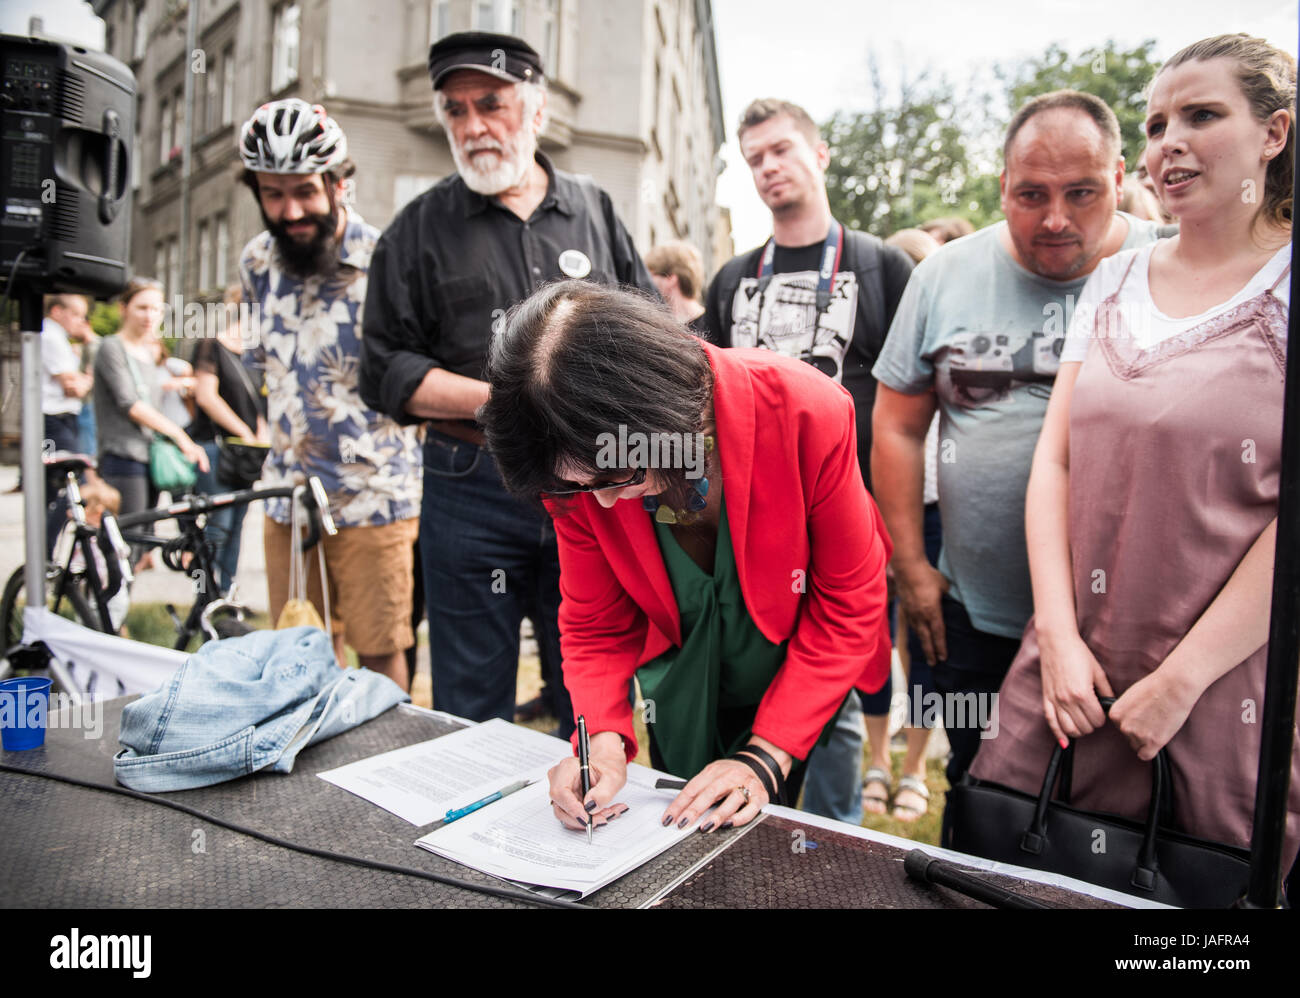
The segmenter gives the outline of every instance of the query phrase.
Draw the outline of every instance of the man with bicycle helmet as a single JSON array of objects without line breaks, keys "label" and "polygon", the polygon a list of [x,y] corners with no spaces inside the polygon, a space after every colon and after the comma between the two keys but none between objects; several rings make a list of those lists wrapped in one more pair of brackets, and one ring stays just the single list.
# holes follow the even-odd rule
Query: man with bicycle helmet
[{"label": "man with bicycle helmet", "polygon": [[[362,666],[386,674],[405,689],[408,683],[404,652],[411,645],[412,557],[420,505],[420,456],[415,432],[363,403],[357,385],[364,299],[371,256],[380,233],[346,205],[345,189],[354,170],[343,131],[321,106],[291,98],[263,104],[241,128],[238,142],[244,170],[241,178],[256,197],[267,229],[247,243],[239,266],[245,300],[260,305],[246,331],[246,360],[264,370],[271,446],[261,480],[274,485],[298,483],[315,474],[325,486],[339,534],[323,539],[328,590],[323,594],[315,557],[307,558],[307,595],[322,614],[326,595],[333,620],[336,650],[342,662],[342,637],[357,653]],[[268,500],[264,535],[270,608],[274,620],[286,603],[291,559],[291,509],[287,499]]]}]

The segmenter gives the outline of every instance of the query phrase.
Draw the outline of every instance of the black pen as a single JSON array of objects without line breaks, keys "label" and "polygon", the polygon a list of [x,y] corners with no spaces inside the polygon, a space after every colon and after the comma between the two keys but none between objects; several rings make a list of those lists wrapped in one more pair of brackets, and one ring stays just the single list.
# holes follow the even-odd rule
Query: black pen
[{"label": "black pen", "polygon": [[[585,811],[587,797],[591,788],[589,756],[589,741],[587,728],[584,715],[580,715],[577,721],[578,733],[578,750],[579,754],[581,786]],[[588,844],[592,843],[592,820],[591,813],[586,812]]]}]

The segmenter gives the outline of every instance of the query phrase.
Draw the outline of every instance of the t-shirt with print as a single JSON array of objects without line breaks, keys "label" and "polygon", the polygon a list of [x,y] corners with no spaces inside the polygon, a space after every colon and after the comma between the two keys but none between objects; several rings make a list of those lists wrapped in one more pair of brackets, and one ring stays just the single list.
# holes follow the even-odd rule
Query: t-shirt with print
[{"label": "t-shirt with print", "polygon": [[807,362],[842,384],[854,398],[859,462],[865,485],[870,488],[871,417],[876,387],[871,372],[912,269],[912,260],[896,247],[885,246],[877,237],[845,228],[843,253],[831,287],[828,307],[819,313],[815,305],[825,242],[799,247],[774,246],[772,277],[765,290],[760,291],[758,269],[765,245],[732,259],[717,273],[706,294],[707,339],[726,347],[763,347]]},{"label": "t-shirt with print", "polygon": [[[368,267],[379,232],[350,211],[340,248],[340,264],[334,275],[299,278],[284,272],[271,233],[263,231],[246,245],[239,265],[245,301],[259,305],[247,333],[255,342],[245,356],[246,363],[264,370],[271,446],[261,480],[270,487],[297,484],[312,475],[319,477],[329,497],[332,517],[340,527],[379,525],[419,516],[422,463],[416,429],[402,426],[363,404],[358,389],[359,360]],[[273,499],[267,502],[267,514],[282,525],[290,522],[289,500]]]},{"label": "t-shirt with print", "polygon": [[[940,414],[938,484],[943,537],[938,569],[950,581],[950,595],[964,606],[977,630],[1019,639],[1033,609],[1024,528],[1024,499],[1033,453],[1059,364],[1059,357],[1075,303],[1088,277],[1058,282],[1032,273],[1014,260],[999,238],[1006,223],[998,223],[945,245],[915,268],[873,372],[878,381],[904,394],[935,390]],[[1157,225],[1120,212],[1129,225],[1123,250],[1156,240]]]}]

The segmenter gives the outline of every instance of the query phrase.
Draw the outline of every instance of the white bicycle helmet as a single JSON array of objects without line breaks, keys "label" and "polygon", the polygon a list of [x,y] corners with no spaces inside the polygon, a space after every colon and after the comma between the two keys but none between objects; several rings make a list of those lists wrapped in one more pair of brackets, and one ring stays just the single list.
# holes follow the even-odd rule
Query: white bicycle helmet
[{"label": "white bicycle helmet", "polygon": [[251,171],[281,174],[315,174],[323,172],[343,161],[347,155],[346,137],[336,121],[328,116],[321,104],[311,105],[297,97],[263,104],[242,127],[240,133],[240,152],[243,165]]}]

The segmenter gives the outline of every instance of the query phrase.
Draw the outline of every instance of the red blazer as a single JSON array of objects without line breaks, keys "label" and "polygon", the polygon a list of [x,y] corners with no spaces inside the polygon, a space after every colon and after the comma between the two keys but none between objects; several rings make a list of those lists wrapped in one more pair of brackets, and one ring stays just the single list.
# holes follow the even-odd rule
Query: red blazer
[{"label": "red blazer", "polygon": [[[890,666],[890,640],[886,617],[885,567],[892,549],[882,518],[864,486],[858,465],[853,400],[847,391],[808,364],[761,349],[721,349],[703,344],[715,375],[714,411],[729,526],[745,605],[760,632],[775,644],[790,639],[787,656],[759,706],[753,732],[800,758],[806,756],[852,686],[872,693],[884,685]],[[640,501],[624,500],[605,510],[590,494],[582,494],[561,511],[552,506],[561,566],[559,619],[565,680],[577,714],[585,714],[589,732],[616,731],[624,738],[629,758],[637,753],[627,686],[637,667],[682,641],[678,609],[650,519]]]}]

